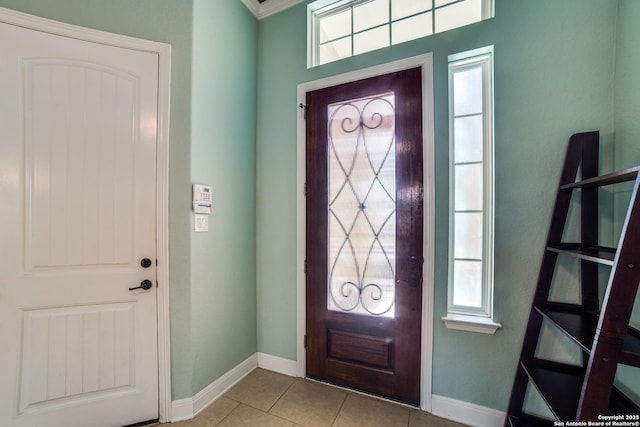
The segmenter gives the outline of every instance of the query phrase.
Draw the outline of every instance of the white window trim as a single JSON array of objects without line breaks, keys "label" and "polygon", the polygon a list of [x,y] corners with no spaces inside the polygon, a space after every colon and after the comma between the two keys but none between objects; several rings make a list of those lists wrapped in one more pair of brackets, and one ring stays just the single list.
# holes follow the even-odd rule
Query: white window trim
[{"label": "white window trim", "polygon": [[319,36],[319,27],[317,23],[318,18],[323,14],[317,12],[331,5],[331,8],[326,13],[336,12],[354,2],[354,0],[318,0],[311,3],[307,6],[307,68],[312,68],[319,65],[319,42],[318,44]]},{"label": "white window trim", "polygon": [[[334,14],[345,8],[353,6],[359,3],[364,3],[368,0],[317,0],[308,4],[307,9],[307,68],[311,68],[330,63],[336,61],[332,61],[321,64],[319,62],[319,41],[317,20],[321,15]],[[481,0],[482,4],[481,19],[479,22],[495,17],[495,0]],[[439,9],[450,5],[445,5],[436,7],[434,3],[432,10]],[[396,44],[390,38],[388,47]],[[432,34],[423,37],[428,37],[436,34],[435,25]],[[394,22],[390,15],[387,24]],[[352,55],[343,59],[360,55],[352,53]],[[353,31],[350,36],[353,37]]]},{"label": "white window trim", "polygon": [[483,246],[482,261],[483,265],[482,282],[482,307],[479,308],[453,305],[453,297],[454,223],[453,219],[454,205],[454,192],[452,186],[450,192],[449,237],[448,304],[447,315],[442,318],[447,328],[451,329],[493,334],[502,324],[493,321],[494,251],[494,165],[493,68],[493,46],[486,47],[456,54],[449,56],[449,123],[450,145],[450,183],[454,178],[454,143],[453,76],[454,72],[481,65],[483,72],[483,161],[484,166],[483,179]]},{"label": "white window trim", "polygon": [[494,334],[498,329],[502,327],[502,324],[495,322],[489,318],[484,317],[455,314],[451,313],[441,318],[448,329],[465,331],[489,334]]}]

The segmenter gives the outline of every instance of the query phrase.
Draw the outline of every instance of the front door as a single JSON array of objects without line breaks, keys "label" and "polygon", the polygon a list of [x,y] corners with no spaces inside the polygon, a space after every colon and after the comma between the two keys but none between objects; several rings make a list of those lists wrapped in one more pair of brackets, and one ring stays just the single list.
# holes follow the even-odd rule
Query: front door
[{"label": "front door", "polygon": [[158,55],[50,34],[0,22],[0,260],[0,386],[0,426],[120,426],[158,418],[158,384],[156,284],[156,141],[158,73]]},{"label": "front door", "polygon": [[420,371],[423,241],[423,184],[421,68],[415,68],[306,93],[306,183],[307,188],[306,227],[307,311],[306,366],[308,377],[357,389],[415,405],[420,405]]}]

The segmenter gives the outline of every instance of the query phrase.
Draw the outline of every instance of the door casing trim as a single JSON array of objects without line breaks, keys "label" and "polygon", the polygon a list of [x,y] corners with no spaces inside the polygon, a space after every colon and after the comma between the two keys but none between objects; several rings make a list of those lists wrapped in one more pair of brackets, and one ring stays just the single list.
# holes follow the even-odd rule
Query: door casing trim
[{"label": "door casing trim", "polygon": [[157,268],[157,312],[159,416],[160,422],[167,422],[171,420],[171,384],[169,304],[168,227],[168,170],[170,91],[171,45],[82,27],[35,16],[0,7],[0,22],[42,32],[95,43],[152,53],[158,55],[158,101],[156,167],[156,234]]},{"label": "door casing trim", "polygon": [[[418,67],[422,67],[423,141],[423,177],[424,199],[423,228],[423,280],[421,367],[421,410],[432,412],[432,361],[433,327],[434,264],[435,200],[433,102],[433,53],[425,54],[300,84],[297,87],[297,97],[299,105],[305,105],[307,92],[398,71]],[[304,115],[304,108],[300,108],[297,117],[297,256],[296,263],[297,301],[297,376],[306,377],[306,357],[304,343],[306,328],[306,283],[304,269],[304,262],[306,251],[306,202],[304,192],[304,186],[306,178],[306,127]]]}]

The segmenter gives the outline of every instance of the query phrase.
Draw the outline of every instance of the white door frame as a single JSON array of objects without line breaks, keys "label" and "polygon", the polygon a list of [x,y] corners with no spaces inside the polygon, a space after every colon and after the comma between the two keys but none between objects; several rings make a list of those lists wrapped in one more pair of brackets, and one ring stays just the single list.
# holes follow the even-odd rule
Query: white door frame
[{"label": "white door frame", "polygon": [[[297,88],[297,98],[301,107],[305,104],[307,92],[367,78],[422,66],[423,141],[423,178],[424,198],[423,221],[423,279],[421,366],[421,410],[432,412],[432,357],[433,323],[434,269],[435,198],[433,104],[433,62],[432,53],[426,54],[301,84]],[[297,119],[297,365],[296,376],[306,377],[306,354],[304,346],[304,338],[306,330],[306,280],[304,270],[304,262],[306,251],[306,202],[304,192],[304,186],[306,179],[306,124],[304,116],[304,108],[300,108]]]},{"label": "white door frame", "polygon": [[156,158],[156,231],[157,271],[157,317],[159,384],[159,414],[160,422],[167,422],[171,420],[171,379],[170,356],[169,303],[168,229],[168,155],[171,49],[171,45],[76,26],[30,15],[0,7],[0,22],[61,36],[133,50],[137,50],[157,54],[159,59],[158,90],[157,153]]}]

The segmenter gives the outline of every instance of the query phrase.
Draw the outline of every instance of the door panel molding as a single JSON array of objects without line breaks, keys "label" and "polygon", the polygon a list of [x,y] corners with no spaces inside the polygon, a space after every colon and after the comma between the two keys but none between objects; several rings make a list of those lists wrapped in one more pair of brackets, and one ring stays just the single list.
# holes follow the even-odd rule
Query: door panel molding
[{"label": "door panel molding", "polygon": [[158,362],[159,366],[159,414],[161,423],[171,421],[171,378],[169,312],[169,269],[168,265],[169,243],[168,201],[169,121],[171,65],[171,45],[82,27],[35,16],[0,7],[0,22],[55,35],[132,50],[148,52],[158,56],[158,81],[156,153],[156,240],[157,266],[156,273],[158,282],[157,293]]},{"label": "door panel molding", "polygon": [[[134,371],[135,363],[134,327],[135,305],[129,302],[95,305],[58,307],[23,310],[24,337],[21,363],[19,413],[36,412],[45,408],[51,410],[115,395],[127,395],[139,392],[136,388]],[[73,360],[65,360],[65,353],[76,355]]]},{"label": "door panel molding", "polygon": [[[434,207],[433,114],[433,98],[432,53],[426,54],[318,80],[298,85],[297,92],[299,104],[304,105],[306,98],[306,93],[312,91],[416,67],[422,67],[423,109],[423,172],[424,202],[423,227],[423,251],[424,261],[422,275],[424,279],[422,305],[423,316],[422,320],[421,369],[421,409],[431,412],[432,386],[433,297],[434,221],[435,212]],[[304,109],[300,107],[297,120],[297,137],[298,145],[297,168],[297,306],[297,375],[304,377],[306,373],[306,355],[304,346],[306,326],[306,282],[304,268],[304,261],[306,250],[306,206],[305,191],[306,167],[306,128]]]}]

